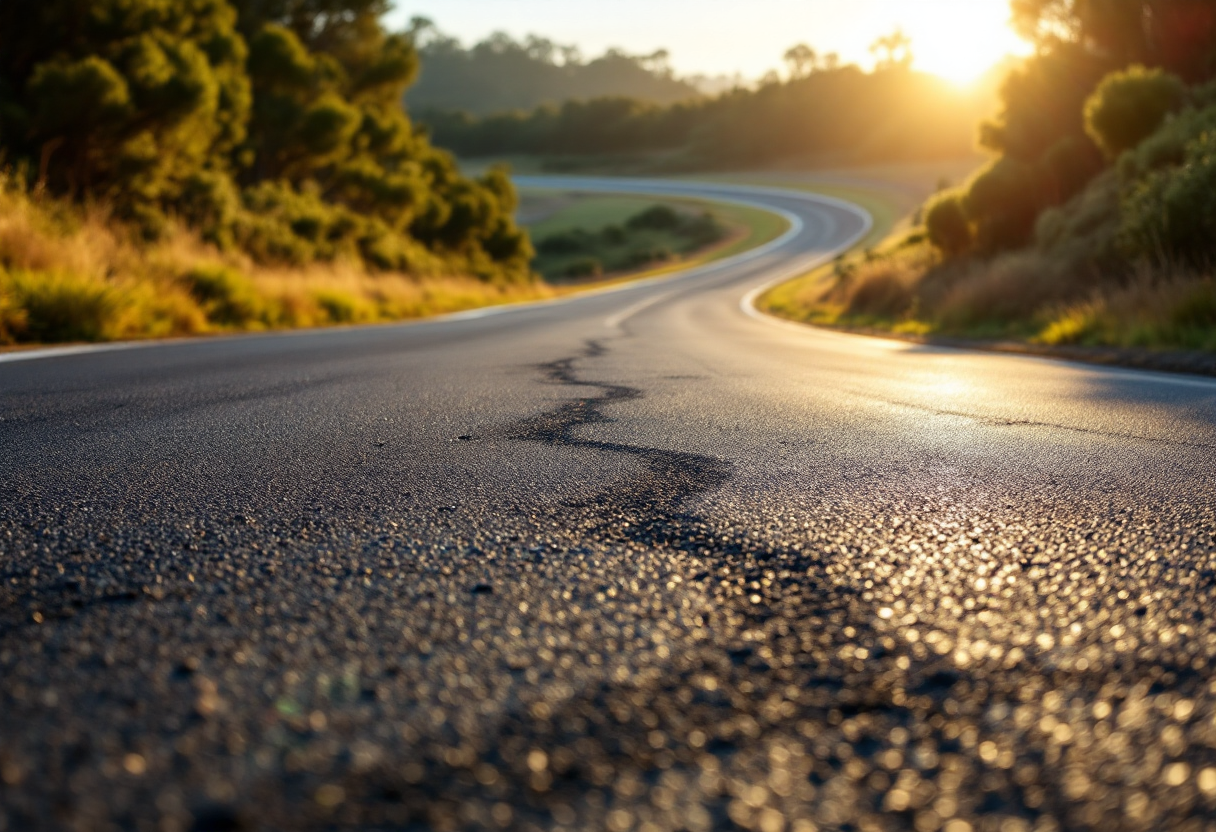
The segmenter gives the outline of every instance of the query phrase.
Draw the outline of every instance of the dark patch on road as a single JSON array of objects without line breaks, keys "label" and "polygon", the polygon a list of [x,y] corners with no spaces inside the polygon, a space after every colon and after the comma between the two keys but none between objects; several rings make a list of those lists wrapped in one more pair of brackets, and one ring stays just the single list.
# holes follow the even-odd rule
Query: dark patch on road
[{"label": "dark patch on road", "polygon": [[646,545],[692,550],[707,543],[697,538],[676,535],[674,529],[690,525],[671,521],[693,519],[681,514],[680,506],[689,497],[718,488],[732,477],[733,465],[726,461],[698,454],[591,439],[575,435],[579,428],[612,421],[603,411],[610,405],[642,399],[644,392],[634,387],[580,378],[574,368],[580,360],[601,357],[608,352],[601,342],[590,341],[581,354],[541,365],[540,369],[550,383],[575,387],[589,387],[602,391],[597,395],[580,397],[544,413],[521,421],[507,428],[506,435],[512,440],[540,442],[551,445],[589,449],[636,458],[646,464],[645,473],[587,501],[566,504],[569,509],[582,510],[595,505],[598,514],[608,519],[601,526],[587,531],[602,533],[615,530],[615,536]]}]

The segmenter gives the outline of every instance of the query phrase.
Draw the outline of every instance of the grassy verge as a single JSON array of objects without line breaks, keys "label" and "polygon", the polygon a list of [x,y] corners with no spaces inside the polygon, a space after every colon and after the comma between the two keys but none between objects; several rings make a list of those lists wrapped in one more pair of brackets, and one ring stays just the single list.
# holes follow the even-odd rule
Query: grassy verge
[{"label": "grassy verge", "polygon": [[[765,311],[790,320],[872,334],[959,343],[1105,363],[1216,373],[1216,363],[1179,356],[1178,352],[1216,353],[1216,281],[1204,270],[1156,265],[1117,283],[1097,283],[1080,295],[1072,288],[1065,268],[1051,257],[1032,249],[983,260],[945,262],[917,227],[903,227],[887,236],[880,244],[852,254],[800,278],[770,290],[758,303]],[[1156,360],[1144,353],[1171,353]]]},{"label": "grassy verge", "polygon": [[34,195],[0,181],[0,345],[151,338],[389,321],[554,296],[553,290],[539,282],[501,286],[457,275],[417,278],[398,273],[371,273],[358,263],[338,262],[301,268],[265,268],[238,254],[221,252],[182,228],[171,228],[159,241],[144,241],[110,218],[101,207],[78,208]]},{"label": "grassy verge", "polygon": [[[556,191],[529,190],[524,192],[521,210],[523,221],[542,250],[545,239],[568,233],[599,233],[608,228],[627,229],[626,239],[619,249],[618,259],[665,250],[662,257],[646,258],[635,267],[608,268],[606,274],[578,278],[562,277],[561,270],[572,258],[540,256],[537,262],[538,270],[558,277],[553,288],[562,294],[644,278],[656,277],[730,257],[764,244],[778,237],[788,229],[788,223],[778,215],[746,206],[687,199],[657,199],[650,197],[574,194]],[[722,229],[713,242],[682,251],[678,248],[689,241],[677,234],[643,229],[628,229],[629,221],[656,205],[669,207],[686,217],[696,217],[708,212]]]},{"label": "grassy verge", "polygon": [[[260,266],[239,253],[219,251],[182,227],[172,227],[157,241],[146,241],[113,219],[102,206],[78,207],[30,193],[0,179],[0,349],[29,344],[143,339],[398,321],[494,305],[548,299],[646,277],[654,277],[729,256],[771,240],[785,231],[785,221],[767,212],[736,206],[714,205],[713,210],[728,231],[721,242],[659,265],[558,286],[538,280],[520,284],[495,284],[460,275],[371,272],[359,263],[341,261],[298,268]],[[548,219],[553,223],[619,218],[640,204],[654,205],[654,199],[588,204]],[[708,204],[688,202],[684,210],[704,210]]]},{"label": "grassy verge", "polygon": [[[845,200],[866,209],[874,221],[869,234],[854,248],[864,253],[857,255],[863,260],[872,259],[897,239],[896,234],[905,231],[908,223],[903,200],[890,190],[878,187],[853,186],[801,183],[791,183],[784,186]],[[786,319],[821,325],[833,325],[838,323],[821,299],[826,287],[834,278],[845,259],[841,259],[769,289],[757,301],[757,307],[766,312]]]}]

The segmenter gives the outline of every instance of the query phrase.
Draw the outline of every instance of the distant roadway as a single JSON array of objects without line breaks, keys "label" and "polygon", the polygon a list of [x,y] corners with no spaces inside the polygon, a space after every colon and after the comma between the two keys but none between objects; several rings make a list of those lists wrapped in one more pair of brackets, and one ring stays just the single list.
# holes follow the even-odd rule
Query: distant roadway
[{"label": "distant roadway", "polygon": [[397,325],[223,338],[0,358],[0,829],[709,829],[1047,832],[1066,829],[1213,830],[1216,795],[1216,384],[1208,380],[938,348],[827,332],[763,318],[748,303],[758,289],[830,257],[865,235],[869,221],[859,209],[808,194],[707,184],[536,178],[521,184],[589,191],[617,190],[745,201],[786,215],[791,232],[764,249],[669,278],[559,301]]}]

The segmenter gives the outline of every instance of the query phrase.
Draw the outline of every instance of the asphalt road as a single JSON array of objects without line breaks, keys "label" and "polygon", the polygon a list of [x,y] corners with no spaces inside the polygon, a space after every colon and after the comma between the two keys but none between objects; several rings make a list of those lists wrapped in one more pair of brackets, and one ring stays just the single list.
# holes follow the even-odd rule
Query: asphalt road
[{"label": "asphalt road", "polygon": [[0,829],[528,829],[995,832],[1216,829],[1216,384],[1204,380],[941,349],[814,331],[748,315],[740,303],[754,289],[847,244],[865,230],[857,212],[809,197],[683,185],[680,192],[740,198],[781,209],[795,219],[791,234],[767,251],[675,278],[558,303],[409,325],[212,340],[0,362]]}]

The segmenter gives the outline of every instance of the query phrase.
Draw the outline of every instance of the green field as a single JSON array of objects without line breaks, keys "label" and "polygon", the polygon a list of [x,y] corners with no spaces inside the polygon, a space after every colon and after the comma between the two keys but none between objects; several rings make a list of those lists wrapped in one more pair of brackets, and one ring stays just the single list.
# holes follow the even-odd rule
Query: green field
[{"label": "green field", "polygon": [[[529,190],[521,193],[520,223],[527,226],[539,251],[534,267],[549,279],[559,283],[607,276],[617,279],[662,273],[734,255],[763,244],[779,236],[788,226],[784,219],[767,211],[746,207],[704,201],[612,195],[583,194],[555,191]],[[630,220],[656,206],[666,206],[689,221],[708,213],[721,231],[715,237],[697,244],[686,235],[670,230],[630,228]],[[608,229],[624,230],[624,238],[594,258],[586,254],[557,254],[546,250],[545,240],[564,235],[602,235]],[[598,268],[591,269],[590,259],[597,259]]]}]

